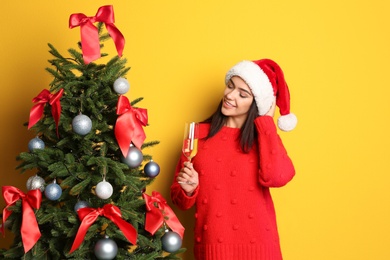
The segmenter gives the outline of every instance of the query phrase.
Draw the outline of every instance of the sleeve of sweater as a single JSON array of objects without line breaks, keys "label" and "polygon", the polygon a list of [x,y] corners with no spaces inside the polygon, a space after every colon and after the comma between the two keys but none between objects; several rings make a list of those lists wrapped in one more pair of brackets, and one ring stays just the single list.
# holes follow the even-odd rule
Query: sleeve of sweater
[{"label": "sleeve of sweater", "polygon": [[182,156],[177,165],[175,171],[174,179],[170,189],[170,193],[172,202],[182,210],[186,210],[192,207],[195,203],[197,195],[198,195],[199,185],[197,187],[193,193],[192,196],[188,196],[185,191],[181,188],[180,184],[178,183],[176,179],[182,167],[185,158],[186,157]]},{"label": "sleeve of sweater", "polygon": [[287,184],[295,175],[295,170],[292,162],[288,155],[279,135],[278,136],[276,127],[272,117],[268,116],[261,116],[255,119],[255,123],[258,133],[259,154],[260,158],[259,181],[262,186],[269,187],[281,187]]}]

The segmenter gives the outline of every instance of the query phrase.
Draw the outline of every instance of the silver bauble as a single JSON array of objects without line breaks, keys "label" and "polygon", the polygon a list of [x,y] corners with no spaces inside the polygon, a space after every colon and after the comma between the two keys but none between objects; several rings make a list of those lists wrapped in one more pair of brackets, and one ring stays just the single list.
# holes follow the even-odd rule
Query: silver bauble
[{"label": "silver bauble", "polygon": [[141,151],[136,147],[134,146],[130,146],[128,153],[126,157],[122,157],[122,162],[129,166],[131,168],[135,168],[139,166],[142,163],[143,159],[143,155]]},{"label": "silver bauble", "polygon": [[75,204],[74,209],[75,213],[76,212],[80,209],[83,208],[88,207],[90,206],[88,202],[86,201],[79,201]]},{"label": "silver bauble", "polygon": [[175,252],[181,248],[182,244],[182,240],[178,233],[171,231],[166,231],[162,238],[161,237],[162,245],[162,249],[167,252],[171,253]]},{"label": "silver bauble", "polygon": [[144,167],[144,169],[145,175],[151,178],[153,178],[157,176],[160,172],[160,168],[158,164],[151,160],[151,161],[147,163]]},{"label": "silver bauble", "polygon": [[104,180],[100,182],[96,185],[95,192],[98,197],[102,199],[106,199],[110,198],[113,193],[113,188],[111,184],[103,179]]},{"label": "silver bauble", "polygon": [[118,250],[117,243],[116,245],[115,241],[107,237],[103,239],[100,239],[95,245],[94,249],[94,253],[97,258],[101,260],[110,260],[115,258],[117,254]]},{"label": "silver bauble", "polygon": [[44,149],[45,147],[45,143],[38,137],[34,137],[36,138],[31,139],[28,144],[28,148],[30,152],[31,152],[36,149]]},{"label": "silver bauble", "polygon": [[48,199],[53,201],[57,200],[61,197],[62,193],[62,189],[61,188],[57,183],[54,182],[46,186],[45,191],[45,195]]},{"label": "silver bauble", "polygon": [[114,91],[118,94],[123,94],[127,93],[130,87],[130,85],[127,79],[121,77],[116,80],[115,81],[113,85]]},{"label": "silver bauble", "polygon": [[81,114],[73,118],[72,123],[73,131],[78,134],[81,135],[85,135],[89,133],[91,131],[92,127],[92,123],[91,119],[88,116]]},{"label": "silver bauble", "polygon": [[37,175],[34,176],[31,176],[27,181],[26,186],[28,190],[31,190],[40,189],[42,193],[45,189],[45,180],[39,176]]}]

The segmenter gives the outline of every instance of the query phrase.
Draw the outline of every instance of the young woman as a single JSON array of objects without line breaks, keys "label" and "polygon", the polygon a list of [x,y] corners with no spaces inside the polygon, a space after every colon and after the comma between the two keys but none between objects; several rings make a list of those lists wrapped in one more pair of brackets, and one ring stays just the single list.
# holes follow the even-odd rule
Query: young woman
[{"label": "young woman", "polygon": [[226,86],[223,97],[218,108],[213,115],[199,126],[198,152],[190,164],[183,155],[177,165],[174,180],[171,189],[171,197],[174,204],[184,210],[196,205],[195,245],[194,250],[196,259],[203,260],[268,260],[277,260],[282,259],[274,207],[269,188],[285,186],[295,175],[294,167],[277,132],[273,119],[276,105],[279,107],[281,117],[278,121],[278,126],[281,130],[288,131],[293,129],[297,122],[295,115],[290,112],[290,100],[288,88],[281,69],[274,61],[266,59],[255,61],[242,61],[231,68],[225,76]]}]

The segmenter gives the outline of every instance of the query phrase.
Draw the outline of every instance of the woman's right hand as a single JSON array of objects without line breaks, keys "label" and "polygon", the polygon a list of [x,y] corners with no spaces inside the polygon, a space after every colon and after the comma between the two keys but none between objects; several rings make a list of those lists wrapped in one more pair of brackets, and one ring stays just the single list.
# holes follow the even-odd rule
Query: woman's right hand
[{"label": "woman's right hand", "polygon": [[177,181],[188,196],[191,196],[199,184],[199,180],[197,171],[193,168],[193,164],[190,162],[184,162],[184,166],[180,171],[177,177]]}]

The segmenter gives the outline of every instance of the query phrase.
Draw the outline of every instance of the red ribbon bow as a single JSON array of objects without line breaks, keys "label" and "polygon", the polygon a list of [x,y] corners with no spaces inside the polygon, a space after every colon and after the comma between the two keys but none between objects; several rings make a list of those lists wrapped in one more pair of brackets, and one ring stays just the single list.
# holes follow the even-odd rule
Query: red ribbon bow
[{"label": "red ribbon bow", "polygon": [[137,231],[132,225],[121,218],[121,212],[119,208],[111,204],[107,204],[100,208],[88,208],[90,207],[80,208],[77,212],[79,217],[82,222],[77,233],[70,252],[71,253],[79,247],[83,241],[89,227],[94,223],[98,216],[103,216],[109,219],[117,225],[124,235],[131,243],[135,245],[137,241]]},{"label": "red ribbon bow", "polygon": [[146,126],[148,122],[147,111],[146,109],[139,108],[135,108],[131,107],[129,100],[126,96],[121,95],[118,100],[117,109],[117,115],[119,115],[116,122],[115,129],[115,135],[123,155],[125,157],[127,156],[128,152],[131,142],[138,148],[140,149],[146,137],[142,126]]},{"label": "red ribbon bow", "polygon": [[56,94],[52,94],[46,89],[45,89],[41,91],[39,95],[34,98],[33,98],[32,102],[37,103],[31,108],[30,113],[30,118],[28,126],[28,130],[29,129],[39,121],[43,113],[45,104],[48,103],[51,105],[51,109],[52,115],[56,124],[57,133],[57,137],[59,135],[58,132],[58,126],[60,118],[61,113],[61,109],[60,98],[62,97],[63,93],[63,89],[60,89]]},{"label": "red ribbon bow", "polygon": [[145,224],[145,229],[153,235],[161,226],[165,222],[170,228],[170,229],[179,234],[182,239],[183,237],[185,228],[183,227],[173,211],[169,206],[167,202],[159,192],[153,190],[152,196],[146,195],[148,194],[143,193],[143,197],[146,202],[146,208],[147,210]]},{"label": "red ribbon bow", "polygon": [[5,223],[7,219],[13,212],[7,209],[9,206],[13,206],[20,198],[22,201],[22,216],[21,235],[25,253],[29,251],[36,243],[39,239],[41,235],[35,215],[35,214],[32,208],[39,209],[40,207],[42,195],[41,191],[39,189],[33,190],[28,191],[27,194],[23,193],[22,191],[15,187],[9,186],[2,186],[2,192],[3,196],[6,203],[6,206],[3,211],[3,225],[1,229],[3,236],[5,235],[4,228]]},{"label": "red ribbon bow", "polygon": [[100,51],[100,47],[98,29],[92,24],[95,22],[103,22],[105,25],[109,34],[114,42],[119,56],[122,56],[123,48],[124,50],[125,41],[124,37],[114,24],[114,14],[113,7],[111,5],[103,6],[99,8],[95,16],[89,17],[81,13],[72,14],[69,19],[69,26],[71,29],[75,27],[80,26],[81,38],[81,44],[85,65],[101,57]]}]

